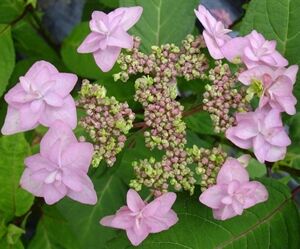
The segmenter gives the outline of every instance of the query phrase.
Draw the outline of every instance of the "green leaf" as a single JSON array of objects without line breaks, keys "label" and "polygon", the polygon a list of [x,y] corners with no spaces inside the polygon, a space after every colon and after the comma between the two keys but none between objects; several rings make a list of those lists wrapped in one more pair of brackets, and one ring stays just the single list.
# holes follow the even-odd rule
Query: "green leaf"
[{"label": "green leaf", "polygon": [[[179,222],[169,230],[156,234],[152,234],[137,248],[144,249],[167,249],[171,248],[178,249],[198,249],[245,248],[265,249],[268,248],[284,248],[295,249],[300,248],[300,237],[298,236],[300,227],[300,223],[298,211],[296,206],[291,198],[288,188],[275,180],[267,179],[262,182],[267,186],[269,193],[269,198],[267,202],[259,204],[251,208],[244,211],[243,215],[231,219],[226,221],[218,221],[213,219],[211,209],[200,204],[197,196],[192,197],[179,195],[174,208],[179,218]],[[123,231],[119,236],[106,244],[106,249],[123,249],[136,248],[131,246]]]},{"label": "green leaf", "polygon": [[57,67],[62,70],[63,69],[63,64],[58,54],[53,47],[47,44],[47,43],[38,32],[30,23],[30,19],[25,19],[27,20],[23,20],[14,26],[12,30],[13,37],[15,41],[15,47],[18,52],[31,58],[33,57],[37,60],[44,60],[48,61],[52,63]]},{"label": "green leaf", "polygon": [[0,180],[1,184],[0,193],[0,213],[3,213],[7,220],[11,219],[15,216],[20,216],[24,214],[28,211],[31,206],[33,202],[33,196],[24,190],[20,188],[19,183],[20,178],[24,168],[24,160],[30,153],[30,148],[25,139],[23,134],[17,134],[17,135],[1,137],[0,140]]},{"label": "green leaf", "polygon": [[117,8],[119,5],[119,0],[98,0],[100,3],[110,8]]},{"label": "green leaf", "polygon": [[186,123],[187,127],[193,131],[194,132],[201,134],[212,135],[216,135],[216,134],[213,129],[213,126],[212,121],[209,114],[207,112],[201,111],[203,112],[196,113],[187,117],[183,118]]},{"label": "green leaf", "polygon": [[[81,204],[68,199],[61,201],[57,206],[61,213],[62,213],[71,229],[76,236],[79,242],[79,248],[83,249],[90,248],[95,248],[99,249],[103,248],[105,242],[112,238],[116,235],[116,230],[107,229],[99,224],[99,221],[102,217],[113,213],[123,205],[126,195],[127,187],[119,177],[117,174],[110,174],[111,172],[107,172],[102,176],[94,177],[93,181],[98,195],[98,201],[96,205],[92,206]],[[57,234],[61,232],[58,229]],[[111,171],[111,169],[106,170]]]},{"label": "green leaf", "polygon": [[9,23],[16,19],[21,15],[23,11],[25,6],[25,2],[22,0],[1,0],[0,3],[0,23]]},{"label": "green leaf", "polygon": [[200,2],[197,0],[147,0],[120,0],[120,6],[143,6],[143,12],[139,22],[130,31],[135,35],[141,37],[142,41],[141,48],[144,51],[150,51],[152,45],[159,45],[167,43],[176,43],[178,46],[185,36],[193,31],[195,24],[195,16],[193,11]]},{"label": "green leaf", "polygon": [[267,172],[266,165],[261,163],[255,159],[253,158],[251,158],[251,159],[246,169],[248,169],[247,170],[249,174],[250,178],[260,178],[266,175]]},{"label": "green leaf", "polygon": [[[56,208],[48,206],[44,206],[42,210],[43,212],[42,216],[38,224],[35,236],[28,246],[28,249],[80,249],[77,239],[69,227],[67,222]],[[79,217],[78,213],[76,217]]]},{"label": "green leaf", "polygon": [[75,27],[71,34],[66,38],[64,42],[61,50],[61,54],[64,62],[67,67],[73,72],[82,77],[90,79],[108,79],[113,81],[112,75],[118,71],[116,67],[112,69],[109,73],[103,73],[99,67],[97,66],[92,54],[81,54],[76,51],[79,46],[90,32],[88,22],[83,22]]},{"label": "green leaf", "polygon": [[[290,64],[300,64],[300,52],[299,48],[300,40],[300,33],[299,29],[300,17],[299,13],[300,9],[300,0],[252,0],[249,4],[246,15],[242,23],[240,31],[242,35],[249,33],[254,29],[262,33],[268,39],[273,39],[277,40],[277,49],[288,59]],[[300,77],[298,76],[296,85],[295,86],[295,93],[298,99],[300,98]],[[297,109],[299,110],[300,106],[300,102],[298,101]]]},{"label": "green leaf", "polygon": [[[6,25],[0,25],[0,30],[3,30],[0,34],[0,87],[0,97],[2,96],[5,91],[8,84],[8,81],[13,70],[15,65],[15,54],[13,42],[11,35],[11,31],[9,27],[6,27]],[[0,5],[0,10],[1,8],[1,3]]]}]

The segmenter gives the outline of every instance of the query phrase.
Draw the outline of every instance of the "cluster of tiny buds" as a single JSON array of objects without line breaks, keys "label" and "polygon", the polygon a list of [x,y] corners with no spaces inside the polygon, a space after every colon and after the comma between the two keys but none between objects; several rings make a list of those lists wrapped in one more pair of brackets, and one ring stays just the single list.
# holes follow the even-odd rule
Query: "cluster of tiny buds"
[{"label": "cluster of tiny buds", "polygon": [[187,35],[186,39],[182,41],[182,45],[177,65],[176,66],[179,72],[179,75],[184,77],[187,81],[199,78],[203,79],[207,76],[203,72],[208,69],[208,63],[205,55],[201,52],[201,48],[206,47],[204,40],[202,36],[197,36],[196,38],[192,35]]},{"label": "cluster of tiny buds", "polygon": [[183,105],[182,107],[179,102],[175,101],[177,95],[176,84],[169,83],[171,84],[156,83],[150,76],[137,79],[135,84],[136,92],[135,99],[141,103],[145,109],[144,118],[145,124],[151,129],[144,132],[146,145],[152,149],[156,147],[161,150],[171,150],[174,148],[183,147],[186,143],[185,134],[185,124],[182,120]]},{"label": "cluster of tiny buds", "polygon": [[80,93],[80,97],[77,103],[77,105],[85,110],[86,114],[80,121],[79,123],[88,133],[94,144],[94,154],[92,164],[96,168],[103,158],[109,166],[112,166],[116,160],[116,156],[124,147],[126,139],[126,135],[132,127],[135,116],[131,109],[129,107],[127,103],[120,103],[113,97],[106,96],[106,89],[100,85],[92,84],[87,80],[84,79]]},{"label": "cluster of tiny buds", "polygon": [[140,160],[139,162],[134,162],[133,165],[136,176],[136,179],[130,181],[130,186],[138,191],[142,188],[143,185],[151,189],[151,190],[155,196],[159,196],[164,193],[170,191],[176,191],[185,190],[190,192],[190,194],[193,194],[195,186],[196,181],[193,176],[194,174],[192,170],[188,167],[189,162],[187,159],[187,154],[184,149],[176,149],[173,151],[167,151],[166,155],[161,159],[163,160],[157,162],[153,157],[149,159]]},{"label": "cluster of tiny buds", "polygon": [[215,147],[210,150],[210,149],[199,148],[195,145],[191,148],[187,149],[189,160],[194,161],[192,162],[196,164],[196,166],[195,170],[196,174],[201,176],[200,184],[202,193],[205,190],[209,187],[215,184],[216,182],[216,178],[221,167],[224,163],[227,157],[227,154],[219,147]]},{"label": "cluster of tiny buds", "polygon": [[136,37],[134,39],[134,44],[133,49],[128,50],[124,53],[121,53],[117,61],[122,71],[119,73],[114,75],[114,79],[117,80],[127,81],[130,75],[140,73],[153,76],[155,82],[163,82],[167,83],[177,79],[175,78],[182,76],[188,80],[205,77],[204,71],[207,69],[208,64],[205,55],[201,52],[201,48],[204,47],[204,42],[202,36],[196,38],[189,34],[186,39],[182,43],[182,47],[180,48],[174,44],[166,44],[159,46],[151,46],[152,52],[148,55],[139,51],[140,42],[140,38]]},{"label": "cluster of tiny buds", "polygon": [[205,86],[206,90],[203,95],[204,99],[203,100],[203,109],[209,113],[211,118],[213,122],[214,128],[216,133],[225,132],[227,129],[235,124],[234,112],[243,112],[251,110],[251,108],[246,96],[247,96],[246,88],[237,83],[237,74],[232,74],[228,64],[224,64],[223,65],[221,61],[217,61],[215,67],[209,71],[209,80],[213,83]]}]

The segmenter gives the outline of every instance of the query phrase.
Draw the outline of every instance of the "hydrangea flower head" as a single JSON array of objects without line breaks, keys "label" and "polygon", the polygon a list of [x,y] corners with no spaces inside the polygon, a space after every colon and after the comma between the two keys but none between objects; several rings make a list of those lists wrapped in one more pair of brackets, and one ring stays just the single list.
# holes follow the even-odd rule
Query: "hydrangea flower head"
[{"label": "hydrangea flower head", "polygon": [[288,61],[276,50],[276,42],[275,40],[269,41],[265,39],[263,35],[259,33],[255,30],[253,30],[247,37],[249,41],[249,46],[246,47],[244,53],[245,51],[245,55],[244,62],[248,68],[252,68],[258,64],[263,64],[268,65],[274,67],[284,67],[288,65]]},{"label": "hydrangea flower head", "polygon": [[293,116],[296,112],[295,106],[297,101],[293,94],[293,86],[295,82],[296,74],[298,70],[298,66],[294,65],[289,68],[284,70],[280,69],[275,70],[268,66],[261,65],[250,69],[241,73],[238,78],[242,83],[246,85],[250,85],[250,89],[258,89],[257,94],[260,98],[260,108],[269,103],[272,108],[276,108],[281,111],[284,111]]},{"label": "hydrangea flower head", "polygon": [[244,149],[248,149],[253,148],[254,153],[258,160],[262,163],[266,161],[271,162],[275,162],[279,160],[283,159],[286,153],[287,146],[291,144],[291,141],[286,132],[283,126],[279,109],[271,109],[268,105],[262,108],[257,108],[254,112],[240,113],[236,114],[237,125],[228,129],[226,132],[226,137],[237,146]]},{"label": "hydrangea flower head", "polygon": [[91,32],[77,49],[78,53],[93,53],[94,58],[97,64],[102,71],[106,72],[111,70],[119,55],[122,48],[127,48],[129,49],[133,47],[133,38],[127,32],[139,19],[143,11],[142,7],[130,7],[126,8],[122,7],[124,8],[119,8],[107,14],[101,11],[94,11],[92,14],[92,18],[89,24]]},{"label": "hydrangea flower head", "polygon": [[40,146],[40,153],[29,157],[25,159],[26,168],[22,175],[20,183],[23,188],[36,196],[44,198],[47,204],[52,204],[67,196],[74,200],[87,204],[95,204],[97,201],[97,196],[92,182],[87,175],[88,169],[92,159],[93,151],[93,145],[85,142],[78,142],[71,128],[61,121],[56,121],[50,128],[41,141]]},{"label": "hydrangea flower head", "polygon": [[4,125],[1,131],[3,135],[8,135],[33,129],[40,124],[48,127],[56,120],[62,120],[70,126],[70,127],[75,128],[77,123],[77,119],[75,103],[70,93],[77,81],[77,76],[69,73],[61,73],[51,64],[45,61],[39,61],[34,64],[24,76],[20,77],[20,82],[15,85],[5,96],[5,100],[8,104],[8,109]]},{"label": "hydrangea flower head", "polygon": [[136,191],[130,189],[127,194],[127,205],[120,208],[115,215],[107,216],[101,219],[100,223],[101,225],[120,229],[126,230],[127,236],[131,243],[136,246],[140,244],[150,233],[157,233],[168,229],[176,223],[178,219],[176,214],[171,208],[174,203],[176,199],[176,193],[166,193],[159,197],[154,200],[148,204],[142,200]]},{"label": "hydrangea flower head", "polygon": [[211,56],[215,59],[220,59],[224,58],[221,48],[225,43],[231,39],[229,35],[227,34],[232,31],[230,30],[225,28],[223,23],[215,19],[203,5],[199,5],[198,10],[194,10],[195,13],[197,17],[203,26],[205,30],[203,32],[203,36],[208,49]]},{"label": "hydrangea flower head", "polygon": [[243,167],[239,161],[233,158],[228,158],[222,167],[218,174],[217,179],[217,184],[209,188],[201,194],[199,198],[200,202],[209,207],[213,209],[213,215],[215,219],[221,220],[225,220],[233,217],[237,215],[241,215],[243,212],[243,210],[251,207],[268,199],[268,193],[266,189],[260,182],[254,181],[249,181],[249,176],[247,170]]}]

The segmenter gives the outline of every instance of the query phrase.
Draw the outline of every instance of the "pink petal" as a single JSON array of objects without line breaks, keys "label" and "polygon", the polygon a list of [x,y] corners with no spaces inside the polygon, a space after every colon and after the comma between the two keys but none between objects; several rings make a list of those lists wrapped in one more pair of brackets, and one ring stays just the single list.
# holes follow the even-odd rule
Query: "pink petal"
[{"label": "pink petal", "polygon": [[261,65],[247,70],[241,73],[238,78],[240,82],[241,82],[246,85],[250,85],[253,79],[259,80],[263,81],[263,75],[266,74],[270,75],[272,79],[275,77],[275,73],[270,67]]},{"label": "pink petal", "polygon": [[236,136],[236,127],[232,127],[226,130],[226,138],[227,138],[233,143],[237,146],[244,149],[248,149],[252,147],[252,139],[240,139],[240,138]]},{"label": "pink petal", "polygon": [[288,76],[291,80],[293,84],[296,82],[297,73],[299,68],[299,66],[297,65],[293,65],[289,67],[285,70],[284,75]]},{"label": "pink petal", "polygon": [[38,197],[42,197],[43,195],[43,182],[32,178],[32,170],[28,168],[26,168],[23,173],[21,177],[20,182],[21,187],[34,195]]},{"label": "pink petal", "polygon": [[48,205],[51,205],[57,202],[62,199],[65,195],[64,191],[63,191],[63,187],[61,187],[62,189],[60,189],[56,187],[52,184],[44,184],[43,193],[45,201]]},{"label": "pink petal", "polygon": [[132,245],[137,246],[144,240],[146,239],[146,238],[149,234],[148,230],[147,232],[146,230],[139,234],[135,233],[135,231],[134,230],[129,228],[129,229],[126,230],[126,232],[127,236],[130,241]]},{"label": "pink petal", "polygon": [[92,159],[94,149],[92,144],[90,143],[83,142],[81,143],[73,143],[69,145],[63,153],[61,159],[61,164],[65,167],[73,168],[77,170],[80,170],[86,173],[87,173]]},{"label": "pink petal", "polygon": [[56,165],[52,163],[52,162],[45,158],[40,155],[42,154],[36,154],[31,156],[30,156],[26,158],[24,162],[27,167],[34,171],[36,171],[42,169],[46,169],[51,170],[56,168]]},{"label": "pink petal", "polygon": [[288,96],[276,96],[275,98],[277,102],[277,106],[278,108],[278,104],[281,108],[281,109],[290,115],[295,115],[296,113],[296,108],[295,106],[297,102],[297,99],[292,95]]},{"label": "pink petal", "polygon": [[145,218],[145,222],[149,228],[151,230],[148,232],[153,233],[157,233],[168,229],[172,226],[177,223],[178,219],[177,215],[176,214],[173,210],[171,210],[163,216],[162,217],[158,217],[154,216],[155,217],[149,217]]},{"label": "pink petal", "polygon": [[258,128],[256,123],[252,120],[250,122],[250,120],[247,122],[243,121],[239,122],[237,126],[235,126],[235,136],[241,139],[245,140],[250,139],[254,137],[258,134]]},{"label": "pink petal", "polygon": [[241,215],[242,214],[244,209],[243,210],[243,205],[238,201],[237,200],[233,200],[232,205],[232,207],[234,211],[237,215]]},{"label": "pink petal", "polygon": [[136,212],[140,211],[145,207],[145,203],[144,202],[136,191],[132,189],[129,189],[127,193],[127,205],[128,207],[132,212]]},{"label": "pink petal", "polygon": [[108,46],[113,46],[122,48],[126,48],[131,49],[133,46],[133,38],[125,31],[121,28],[119,26],[113,33],[109,35],[107,43]]},{"label": "pink petal", "polygon": [[20,84],[21,83],[18,83],[5,94],[4,98],[6,102],[16,108],[20,108],[20,107],[22,104],[32,100],[33,99],[31,95],[28,96],[28,95],[24,90]]},{"label": "pink petal", "polygon": [[288,61],[277,51],[276,51],[272,53],[272,56],[275,61],[275,64],[271,66],[284,67],[288,65]]},{"label": "pink petal", "polygon": [[147,205],[146,206],[143,211],[143,214],[146,216],[152,216],[150,215],[158,216],[156,215],[162,216],[170,211],[170,210],[176,199],[176,194],[171,192],[168,192],[157,198]]},{"label": "pink petal", "polygon": [[215,219],[220,220],[226,220],[231,218],[237,215],[237,213],[236,213],[231,205],[226,205],[219,209],[213,209],[213,215]]},{"label": "pink petal", "polygon": [[218,174],[217,179],[217,184],[228,184],[235,180],[239,182],[240,183],[248,182],[249,180],[249,176],[247,170],[241,165],[239,161],[233,158],[227,158],[227,159],[221,168]]},{"label": "pink petal", "polygon": [[100,224],[104,226],[121,229],[127,229],[134,226],[135,224],[135,218],[136,217],[132,216],[132,212],[129,210],[127,206],[123,206],[117,211],[116,215],[112,215],[103,217],[100,221]]},{"label": "pink petal", "polygon": [[39,80],[40,81],[39,83],[43,83],[44,82],[48,80],[52,74],[58,73],[58,70],[50,63],[46,61],[40,60],[42,61],[38,61],[32,65],[25,75],[25,77],[36,82],[37,84]]},{"label": "pink petal", "polygon": [[98,65],[103,72],[107,72],[111,70],[115,63],[121,51],[121,48],[117,47],[108,47],[104,50],[99,50],[94,53],[93,54],[95,60],[97,65]]},{"label": "pink petal", "polygon": [[82,187],[81,191],[77,191],[71,190],[68,191],[67,196],[71,198],[72,199],[85,204],[94,205],[97,203],[97,195],[94,189],[93,183],[87,175],[82,175],[80,178]]},{"label": "pink petal", "polygon": [[270,146],[266,149],[266,151],[265,160],[269,162],[275,162],[284,159],[284,156],[285,158],[287,148],[286,147]]},{"label": "pink petal", "polygon": [[128,8],[122,7],[117,9],[109,14],[109,16],[110,18],[112,14],[114,16],[118,15],[123,12],[122,18],[119,24],[124,30],[125,31],[126,31],[136,24],[140,18],[143,11],[143,8],[139,6],[136,6],[132,7],[126,7]]},{"label": "pink petal", "polygon": [[23,130],[30,130],[36,127],[38,124],[39,119],[44,109],[44,106],[41,102],[37,108],[36,112],[33,112],[33,111],[30,105],[28,104],[23,105],[19,110],[20,125]]},{"label": "pink petal", "polygon": [[64,103],[64,99],[59,95],[53,92],[48,93],[44,98],[43,98],[48,105],[55,107],[61,107]]},{"label": "pink petal", "polygon": [[253,141],[253,147],[254,153],[258,160],[259,161],[262,163],[264,163],[266,159],[266,156],[267,152],[270,148],[270,147],[269,143],[265,142],[265,140],[263,136],[262,135],[258,135]]},{"label": "pink petal", "polygon": [[205,205],[211,208],[215,209],[220,208],[222,204],[221,201],[223,197],[227,195],[226,190],[226,186],[222,185],[215,185],[211,187],[210,187],[201,194],[199,198],[199,201]]},{"label": "pink petal", "polygon": [[212,32],[212,28],[216,26],[217,22],[217,21],[203,5],[199,5],[198,7],[198,11],[196,10],[194,10],[195,14],[205,29],[206,30],[211,33]]},{"label": "pink petal", "polygon": [[210,54],[212,57],[213,58],[217,60],[219,59],[223,59],[224,57],[224,56],[221,51],[218,45],[215,40],[215,38],[210,35],[205,29],[203,32],[203,36],[208,49]]},{"label": "pink petal", "polygon": [[265,187],[259,182],[255,181],[251,181],[251,182],[246,183],[242,186],[240,191],[245,193],[245,197],[244,195],[246,201],[244,204],[244,208],[249,208],[259,203],[266,201],[268,198],[268,193]]},{"label": "pink petal", "polygon": [[[265,128],[269,129],[277,127],[281,127],[283,126],[281,116],[280,111],[276,109],[271,109],[270,111],[266,111],[263,123]],[[264,111],[263,109],[262,111]]]},{"label": "pink petal", "polygon": [[81,172],[77,172],[67,167],[63,167],[62,169],[63,173],[62,178],[62,182],[70,189],[76,192],[78,192],[82,191],[83,187],[81,181],[82,174],[79,173]]},{"label": "pink petal", "polygon": [[91,53],[96,51],[100,49],[100,44],[103,39],[105,39],[105,37],[99,33],[93,32],[87,36],[77,49],[77,52],[80,53]]},{"label": "pink petal", "polygon": [[277,127],[279,128],[274,128],[268,132],[267,136],[265,136],[266,141],[272,145],[278,146],[281,147],[287,146],[291,144],[291,141],[284,129],[283,127]]},{"label": "pink petal", "polygon": [[71,144],[76,143],[77,143],[77,140],[72,130],[68,125],[61,121],[57,120],[58,121],[54,122],[50,128],[41,141],[40,146],[40,152],[43,157],[47,157],[50,155],[54,145],[59,141],[61,142],[62,146],[62,148],[68,148]]},{"label": "pink petal", "polygon": [[71,95],[70,95],[65,98],[64,99],[64,104],[60,107],[53,107],[48,105],[45,107],[45,111],[42,114],[40,120],[39,120],[41,124],[47,127],[51,126],[56,120],[60,120],[64,122],[70,126],[73,130],[76,127],[77,123],[77,116],[75,103]]},{"label": "pink petal", "polygon": [[53,93],[54,92],[63,98],[68,96],[75,86],[77,82],[78,78],[75,74],[67,73],[59,73],[51,76],[51,80],[55,81],[55,83],[52,89]]},{"label": "pink petal", "polygon": [[[20,122],[20,112],[16,109],[10,106],[8,106],[7,113],[5,119],[4,124],[1,130],[1,133],[4,135],[9,135],[24,131],[26,130],[25,128],[21,127]],[[36,126],[38,125],[36,122]]]},{"label": "pink petal", "polygon": [[223,47],[222,45],[221,51],[225,58],[231,62],[234,62],[237,58],[242,59],[244,55],[244,51],[245,47],[249,45],[249,42],[247,38],[245,37],[237,37],[227,41]]}]

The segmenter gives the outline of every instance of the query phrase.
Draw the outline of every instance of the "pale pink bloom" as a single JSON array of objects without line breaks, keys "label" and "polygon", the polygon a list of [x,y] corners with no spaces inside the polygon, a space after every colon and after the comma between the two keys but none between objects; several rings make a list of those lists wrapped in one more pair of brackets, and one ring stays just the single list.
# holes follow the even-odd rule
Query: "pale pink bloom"
[{"label": "pale pink bloom", "polygon": [[127,32],[139,19],[143,11],[142,7],[130,7],[126,8],[122,7],[115,10],[107,14],[101,11],[94,11],[92,14],[92,18],[89,24],[91,32],[77,49],[77,53],[93,53],[94,58],[97,64],[102,71],[106,72],[111,70],[117,59],[120,53],[121,48],[125,48],[129,49],[133,47],[133,38]]},{"label": "pale pink bloom", "polygon": [[287,146],[290,145],[291,141],[288,136],[283,126],[279,110],[275,109],[271,109],[268,105],[263,108],[257,108],[255,112],[239,113],[236,114],[237,125],[228,129],[226,132],[226,137],[237,146],[244,149],[248,149],[253,148],[254,153],[258,160],[262,163],[266,161],[273,162],[283,159],[286,153]]},{"label": "pale pink bloom", "polygon": [[279,68],[284,67],[288,65],[288,61],[276,50],[276,40],[269,41],[265,39],[263,35],[254,30],[249,34],[244,37],[237,37],[230,40],[222,47],[222,53],[226,59],[232,62],[239,61],[244,63],[248,68],[252,68],[261,65],[266,65]]},{"label": "pale pink bloom", "polygon": [[230,13],[223,9],[212,9],[210,10],[214,17],[216,17],[217,20],[223,23],[226,28],[228,28],[233,22],[233,21],[230,16]]},{"label": "pale pink bloom", "polygon": [[298,70],[298,66],[294,65],[286,69],[281,68],[276,70],[268,66],[261,65],[250,69],[241,73],[238,78],[243,84],[248,85],[255,84],[259,84],[262,88],[261,96],[259,106],[262,107],[267,104],[274,108],[276,108],[281,111],[284,111],[293,116],[296,112],[295,106],[297,101],[293,94],[293,87],[296,78],[296,74]]},{"label": "pale pink bloom", "polygon": [[249,40],[249,46],[246,47],[244,53],[245,53],[245,57],[244,62],[248,68],[254,67],[258,64],[265,64],[274,67],[284,67],[288,65],[288,61],[276,50],[276,42],[275,40],[269,41],[265,39],[263,35],[254,30],[247,37]]},{"label": "pale pink bloom", "polygon": [[237,215],[241,215],[243,212],[243,210],[251,207],[268,199],[268,193],[266,189],[260,182],[254,181],[249,181],[249,177],[248,173],[245,168],[241,165],[239,161],[233,158],[228,158],[222,167],[218,174],[217,179],[217,184],[209,188],[201,194],[199,198],[200,202],[209,207],[213,209],[213,215],[215,219],[221,220],[225,220],[233,217]]},{"label": "pale pink bloom", "polygon": [[5,96],[5,100],[8,104],[8,109],[4,125],[1,131],[3,135],[8,135],[33,129],[40,124],[48,127],[56,120],[62,120],[75,129],[77,122],[77,117],[75,103],[70,93],[77,81],[77,77],[75,74],[65,73],[61,73],[51,64],[45,61],[39,61],[34,64],[24,76],[20,77],[20,82],[15,85]]},{"label": "pale pink bloom", "polygon": [[29,157],[25,159],[26,168],[21,178],[20,183],[22,187],[34,195],[39,197],[43,197],[47,204],[52,204],[67,196],[74,200],[87,204],[95,204],[97,201],[97,196],[93,186],[93,184],[87,174],[92,159],[93,151],[93,145],[85,142],[78,142],[71,128],[61,121],[56,121],[50,128],[41,141],[40,146],[40,153]]},{"label": "pale pink bloom", "polygon": [[221,48],[225,43],[231,39],[231,37],[226,34],[232,31],[230,30],[225,28],[223,23],[215,19],[203,5],[199,5],[198,10],[199,11],[195,10],[194,11],[197,17],[203,26],[205,30],[203,32],[203,36],[208,49],[211,56],[215,59],[220,59],[224,58]]},{"label": "pale pink bloom", "polygon": [[176,199],[176,193],[166,193],[159,197],[154,200],[148,204],[142,200],[136,191],[130,189],[127,194],[127,205],[120,208],[115,215],[107,216],[101,219],[100,223],[101,225],[120,229],[126,230],[127,236],[131,243],[136,246],[140,244],[150,233],[157,233],[168,229],[176,223],[177,223],[178,219],[176,214],[171,208],[174,203]]}]

